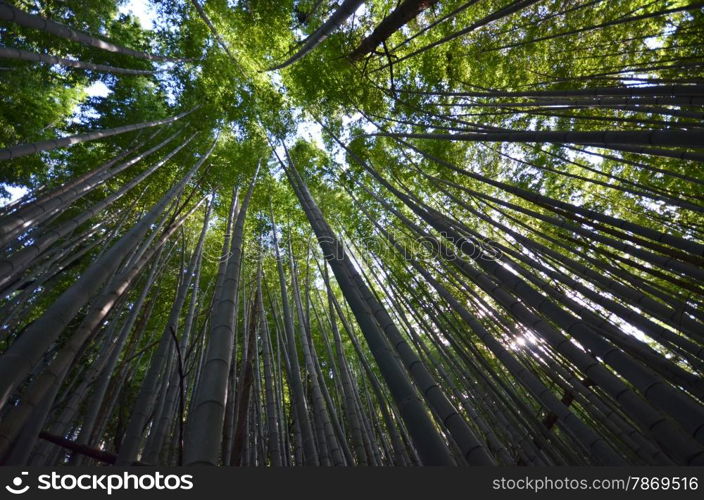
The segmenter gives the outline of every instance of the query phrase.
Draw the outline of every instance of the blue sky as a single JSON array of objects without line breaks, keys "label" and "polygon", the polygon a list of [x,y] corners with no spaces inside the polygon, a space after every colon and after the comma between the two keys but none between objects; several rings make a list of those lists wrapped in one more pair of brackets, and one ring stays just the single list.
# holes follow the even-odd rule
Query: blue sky
[{"label": "blue sky", "polygon": [[119,9],[119,13],[131,13],[136,17],[144,29],[153,29],[154,25],[154,21],[156,14],[150,1],[144,0],[127,0]]}]

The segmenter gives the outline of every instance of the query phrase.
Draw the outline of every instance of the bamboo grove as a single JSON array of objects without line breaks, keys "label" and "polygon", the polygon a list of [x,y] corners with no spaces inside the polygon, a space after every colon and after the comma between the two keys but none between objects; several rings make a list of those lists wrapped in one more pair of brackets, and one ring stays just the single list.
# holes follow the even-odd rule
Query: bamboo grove
[{"label": "bamboo grove", "polygon": [[[704,4],[693,0],[188,0],[116,1],[2,0],[0,4],[0,252],[0,464],[13,465],[419,466],[424,465],[704,465]],[[152,13],[146,24],[128,9],[137,4]]]}]

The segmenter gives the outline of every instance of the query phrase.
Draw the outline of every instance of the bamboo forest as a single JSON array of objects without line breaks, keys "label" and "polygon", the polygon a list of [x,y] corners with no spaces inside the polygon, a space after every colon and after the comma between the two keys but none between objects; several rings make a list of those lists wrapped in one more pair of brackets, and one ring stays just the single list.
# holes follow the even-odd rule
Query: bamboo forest
[{"label": "bamboo forest", "polygon": [[704,1],[673,0],[0,0],[0,463],[4,465],[205,465],[255,467],[340,466],[457,466],[704,465]]}]

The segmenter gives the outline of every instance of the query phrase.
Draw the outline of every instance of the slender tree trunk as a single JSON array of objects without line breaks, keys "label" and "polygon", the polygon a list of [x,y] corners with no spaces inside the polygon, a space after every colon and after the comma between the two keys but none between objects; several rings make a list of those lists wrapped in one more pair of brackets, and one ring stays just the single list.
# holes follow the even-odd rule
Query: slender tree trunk
[{"label": "slender tree trunk", "polygon": [[[180,280],[167,322],[161,336],[157,350],[153,356],[137,397],[117,458],[116,465],[128,465],[138,460],[138,456],[144,439],[143,431],[153,411],[155,416],[159,415],[158,411],[154,412],[156,403],[160,395],[158,388],[161,381],[161,394],[165,397],[168,384],[171,378],[171,364],[176,351],[173,340],[179,330],[179,322],[193,276],[193,271],[198,255],[195,251],[186,269],[181,269]],[[150,451],[149,460],[157,459],[160,446],[156,449],[145,448],[144,458],[148,457],[146,453]],[[159,422],[155,421],[152,433],[158,433],[156,426]],[[153,441],[159,439],[152,436]]]},{"label": "slender tree trunk", "polygon": [[233,230],[230,258],[222,285],[223,295],[213,307],[210,335],[202,373],[197,388],[197,399],[192,400],[186,435],[186,443],[184,449],[184,461],[185,465],[202,464],[215,465],[219,462],[224,419],[228,377],[233,353],[234,337],[234,313],[240,276],[240,266],[242,255],[243,230],[247,210],[255,186],[257,173],[256,171],[238,214]]},{"label": "slender tree trunk", "polygon": [[650,145],[672,147],[691,147],[695,144],[704,144],[704,130],[693,129],[691,130],[654,130],[632,131],[519,131],[481,133],[435,134],[420,134],[411,133],[407,134],[385,133],[377,134],[382,136],[442,140],[498,142],[544,142],[558,144],[571,144],[594,145],[615,149],[619,149],[620,145]]},{"label": "slender tree trunk", "polygon": [[[10,213],[0,218],[0,246],[4,246],[21,231],[44,222],[61,208],[76,201],[106,180],[133,163],[135,159],[126,162],[115,169],[109,170],[125,158],[135,153],[144,145],[146,141],[132,148],[122,152],[96,169],[77,177],[31,201],[23,204]],[[153,151],[146,151],[137,157],[140,158]],[[160,143],[155,150],[166,144],[168,140]],[[160,130],[156,130],[152,137],[158,134]],[[174,138],[175,134],[168,139]]]},{"label": "slender tree trunk", "polygon": [[0,149],[0,160],[8,160],[44,151],[50,151],[55,149],[89,141],[107,138],[108,137],[146,128],[162,125],[174,122],[195,111],[198,107],[168,118],[152,121],[122,126],[110,129],[101,130],[55,139],[17,145],[9,148]]},{"label": "slender tree trunk", "polygon": [[211,148],[177,184],[170,189],[164,196],[145,216],[105,253],[90,266],[71,287],[66,290],[41,316],[25,329],[20,337],[0,358],[0,406],[4,406],[8,398],[80,309],[118,267],[130,251],[134,249],[163,211],[183,190],[188,182],[206,160],[214,147],[215,141]]},{"label": "slender tree trunk", "polygon": [[361,59],[390,37],[394,33],[425,10],[431,7],[439,1],[437,0],[404,0],[390,14],[386,16],[370,35],[363,39],[360,43],[351,53],[349,57],[353,60],[357,60]]},{"label": "slender tree trunk", "polygon": [[277,268],[282,301],[284,332],[290,366],[289,372],[293,403],[297,424],[301,432],[302,446],[304,465],[319,465],[319,460],[308,412],[302,380],[294,331],[293,318],[289,303],[285,274],[279,248],[279,242],[277,232],[277,227],[272,215],[275,257],[277,261]]},{"label": "slender tree trunk", "polygon": [[359,289],[360,283],[352,277],[356,273],[341,245],[323,219],[322,215],[313,203],[312,198],[298,178],[293,168],[287,168],[282,164],[286,169],[289,179],[318,238],[322,251],[334,271],[336,278],[364,333],[370,348],[376,359],[380,369],[389,386],[417,447],[426,465],[437,464],[452,465],[453,461],[449,449],[435,429],[405,370],[399,363],[367,303],[362,297]]},{"label": "slender tree trunk", "polygon": [[272,466],[279,467],[283,465],[281,454],[280,438],[278,414],[276,403],[276,390],[274,381],[273,362],[273,358],[271,350],[269,326],[263,299],[261,284],[258,289],[257,298],[262,317],[261,320],[261,337],[263,356],[263,362],[266,403],[267,431],[267,446]]},{"label": "slender tree trunk", "polygon": [[[428,50],[437,46],[448,42],[459,37],[463,36],[492,22],[507,16],[511,15],[536,3],[541,0],[516,0],[507,6],[491,13],[483,18],[462,29],[422,47],[394,61],[394,65],[398,63],[427,51]],[[379,69],[387,67],[386,65]]]},{"label": "slender tree trunk", "polygon": [[[165,377],[169,380],[168,389],[162,394],[164,398],[163,409],[159,414],[160,418],[154,420],[153,430],[150,434],[143,457],[142,462],[153,464],[159,463],[159,457],[168,433],[175,420],[180,426],[182,416],[178,407],[185,397],[181,390],[182,382],[179,367],[184,362],[183,355],[188,345],[194,307],[199,278],[203,247],[212,211],[212,203],[209,203],[205,213],[203,224],[199,238],[188,265],[184,279],[184,287],[188,288],[192,285],[192,300],[184,326],[177,351],[176,365],[169,371],[165,371]],[[172,332],[172,341],[175,342],[177,327]],[[175,417],[174,412],[178,412]]]},{"label": "slender tree trunk", "polygon": [[157,61],[174,61],[174,59],[154,55],[120,46],[115,44],[89,35],[72,29],[67,26],[40,16],[29,14],[3,1],[0,4],[0,19],[30,28],[40,30],[62,38],[115,53],[122,54],[142,59]]},{"label": "slender tree trunk", "polygon": [[101,322],[107,317],[116,302],[125,294],[140,271],[154,255],[158,249],[183,223],[193,210],[176,221],[164,234],[157,247],[147,253],[133,266],[115,275],[106,288],[104,293],[95,298],[84,319],[76,331],[61,348],[58,354],[22,394],[22,404],[12,408],[0,427],[0,456],[4,455],[17,436],[22,427],[35,409],[45,394],[53,392],[52,400],[58,391],[57,387],[61,385],[78,354]]},{"label": "slender tree trunk", "polygon": [[261,290],[261,259],[260,257],[248,313],[249,320],[243,345],[245,346],[240,375],[238,379],[235,410],[235,426],[233,438],[232,465],[236,466],[247,465],[245,458],[247,446],[246,447],[248,429],[252,428],[248,424],[249,414],[256,405],[256,400],[252,393],[256,396],[257,391],[252,389],[256,384],[255,368],[256,364],[257,336],[261,319],[260,304],[258,300],[258,296]]},{"label": "slender tree trunk", "polygon": [[14,48],[0,47],[0,58],[45,63],[43,64],[57,65],[91,71],[115,74],[142,75],[149,75],[154,74],[154,70],[142,70],[118,67],[102,64],[96,64],[84,61],[67,59],[46,54],[37,53]]},{"label": "slender tree trunk", "polygon": [[[142,309],[149,293],[153,286],[158,275],[162,270],[162,261],[163,245],[159,250],[159,254],[156,258],[145,284],[126,321],[122,327],[120,334],[106,366],[102,370],[96,383],[82,422],[80,431],[76,439],[76,443],[82,445],[91,445],[91,436],[95,427],[100,409],[103,404],[110,380],[117,365],[125,343],[140,315],[146,316],[151,308],[149,306],[144,312]],[[74,456],[72,463],[79,466],[80,460]],[[155,300],[152,299],[152,306]],[[164,262],[168,260],[168,255]]]},{"label": "slender tree trunk", "polygon": [[269,68],[269,72],[284,68],[299,60],[309,53],[339,28],[364,2],[364,0],[344,0],[330,17],[325,22],[325,23],[306,39],[301,48],[292,56],[285,61],[273,67]]},{"label": "slender tree trunk", "polygon": [[170,152],[162,159],[126,183],[119,189],[72,219],[54,228],[50,229],[42,235],[34,239],[31,244],[14,253],[8,258],[0,261],[0,289],[18,277],[40,256],[58,240],[69,234],[84,223],[89,220],[126,194],[165,164],[191,141],[196,135],[192,135]]}]

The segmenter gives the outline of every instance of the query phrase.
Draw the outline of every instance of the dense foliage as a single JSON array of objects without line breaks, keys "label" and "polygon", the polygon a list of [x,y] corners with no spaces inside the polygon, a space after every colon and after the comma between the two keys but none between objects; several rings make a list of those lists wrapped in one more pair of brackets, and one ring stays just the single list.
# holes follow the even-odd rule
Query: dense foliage
[{"label": "dense foliage", "polygon": [[704,5],[690,0],[131,0],[152,12],[151,27],[129,11],[126,1],[2,0],[0,6],[0,314],[0,464],[428,465],[704,464],[704,124]]}]

